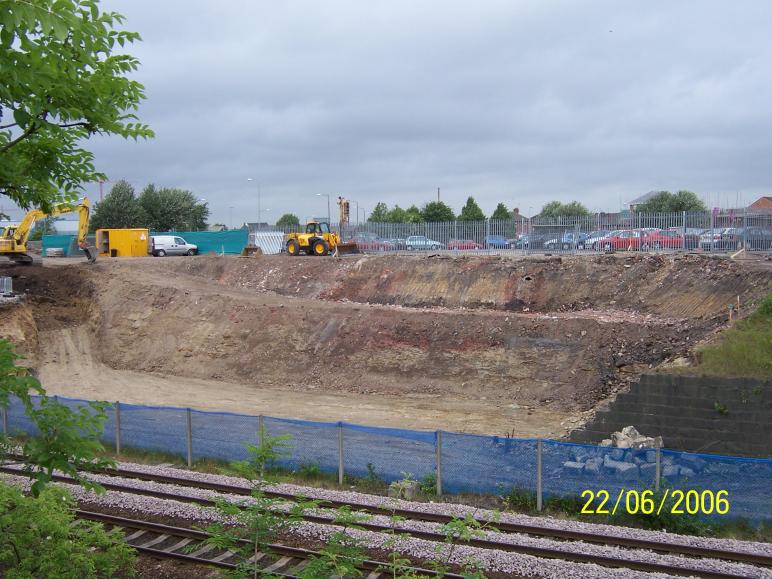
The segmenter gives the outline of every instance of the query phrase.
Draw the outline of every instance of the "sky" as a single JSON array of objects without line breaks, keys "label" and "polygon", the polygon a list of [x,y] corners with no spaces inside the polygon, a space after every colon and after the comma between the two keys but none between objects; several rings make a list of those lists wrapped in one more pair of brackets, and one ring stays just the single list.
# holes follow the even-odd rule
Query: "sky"
[{"label": "sky", "polygon": [[[125,29],[139,32],[144,39],[127,50],[142,62],[134,77],[145,85],[147,97],[138,115],[156,131],[155,140],[134,142],[115,137],[93,139],[87,144],[111,182],[126,178],[139,192],[147,183],[191,190],[210,205],[212,223],[237,224],[257,220],[259,196],[262,221],[273,221],[287,211],[302,218],[327,215],[327,197],[344,196],[351,201],[352,220],[381,201],[405,207],[441,198],[458,212],[470,194],[489,215],[500,201],[529,215],[551,200],[579,200],[592,210],[613,211],[646,191],[688,189],[698,192],[709,206],[735,206],[772,192],[772,2],[760,1],[650,0],[645,2],[546,0],[423,1],[419,0],[317,1],[103,0],[102,6],[126,15]],[[92,201],[99,199],[99,186],[90,183],[85,189]]]}]

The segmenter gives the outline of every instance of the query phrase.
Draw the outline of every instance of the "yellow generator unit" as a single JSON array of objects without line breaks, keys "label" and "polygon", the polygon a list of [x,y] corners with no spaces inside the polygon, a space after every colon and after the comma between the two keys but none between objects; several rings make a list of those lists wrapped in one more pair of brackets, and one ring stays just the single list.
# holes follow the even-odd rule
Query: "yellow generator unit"
[{"label": "yellow generator unit", "polygon": [[98,229],[96,232],[96,246],[100,255],[114,257],[147,257],[150,251],[150,237],[148,229]]}]

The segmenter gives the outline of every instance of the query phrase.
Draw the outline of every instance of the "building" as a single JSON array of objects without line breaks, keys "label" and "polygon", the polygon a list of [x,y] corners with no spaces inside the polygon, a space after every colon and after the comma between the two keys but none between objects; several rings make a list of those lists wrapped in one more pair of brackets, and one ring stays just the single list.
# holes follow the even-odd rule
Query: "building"
[{"label": "building", "polygon": [[637,207],[647,202],[661,192],[659,191],[651,191],[634,199],[628,203],[629,209],[632,213],[636,211]]},{"label": "building", "polygon": [[748,207],[749,212],[760,213],[772,213],[772,196],[762,196]]}]

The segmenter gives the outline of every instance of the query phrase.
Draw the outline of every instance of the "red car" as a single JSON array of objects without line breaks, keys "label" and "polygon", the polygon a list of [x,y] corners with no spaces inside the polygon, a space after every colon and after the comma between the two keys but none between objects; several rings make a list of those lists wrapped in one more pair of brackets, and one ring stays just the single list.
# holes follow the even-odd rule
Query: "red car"
[{"label": "red car", "polygon": [[598,246],[602,249],[607,251],[612,250],[637,250],[640,248],[641,232],[636,230],[621,230],[613,232],[614,234],[603,238],[597,241]]},{"label": "red car", "polygon": [[657,230],[644,232],[641,242],[641,249],[646,250],[653,249],[657,250],[665,248],[671,249],[684,247],[684,239],[680,232],[673,230]]},{"label": "red car", "polygon": [[452,250],[471,250],[482,249],[481,245],[472,240],[463,240],[451,239],[447,245],[447,249]]},{"label": "red car", "polygon": [[358,248],[363,251],[384,251],[391,248],[387,242],[376,235],[368,232],[362,232],[357,234],[353,237],[352,241],[355,242]]}]

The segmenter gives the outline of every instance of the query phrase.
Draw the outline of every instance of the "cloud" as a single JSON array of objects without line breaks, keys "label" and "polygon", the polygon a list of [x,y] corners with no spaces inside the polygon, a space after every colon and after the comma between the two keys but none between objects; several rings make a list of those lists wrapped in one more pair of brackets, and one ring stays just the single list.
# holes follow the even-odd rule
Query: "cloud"
[{"label": "cloud", "polygon": [[114,138],[93,141],[98,164],[113,179],[127,178],[139,188],[148,183],[189,188],[209,201],[215,221],[227,220],[230,206],[245,219],[256,219],[256,181],[261,185],[262,205],[276,217],[287,210],[304,216],[326,212],[326,200],[315,193],[342,194],[371,209],[380,200],[405,206],[432,200],[441,186],[443,198],[458,211],[469,193],[490,213],[500,200],[511,206],[538,207],[552,199],[579,199],[592,208],[613,210],[630,198],[654,188],[688,188],[707,194],[745,192],[746,200],[769,190],[772,116],[767,99],[772,92],[771,49],[772,8],[764,1],[736,4],[714,1],[624,3],[609,0],[595,3],[490,1],[481,3],[404,1],[250,2],[107,0],[103,6],[127,15],[126,29],[139,31],[145,40],[130,49],[143,63],[136,75],[149,94],[140,116],[158,133],[154,141],[134,143]]}]

